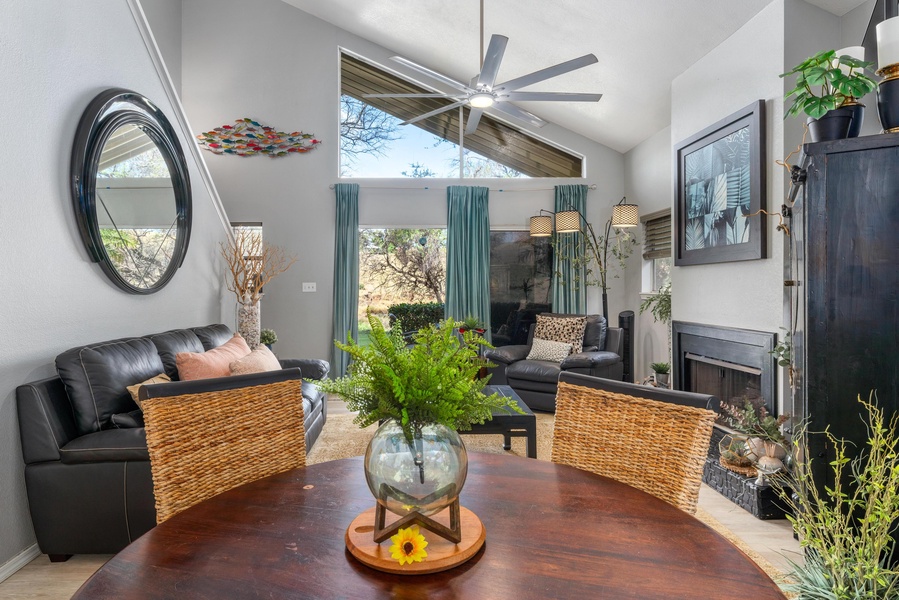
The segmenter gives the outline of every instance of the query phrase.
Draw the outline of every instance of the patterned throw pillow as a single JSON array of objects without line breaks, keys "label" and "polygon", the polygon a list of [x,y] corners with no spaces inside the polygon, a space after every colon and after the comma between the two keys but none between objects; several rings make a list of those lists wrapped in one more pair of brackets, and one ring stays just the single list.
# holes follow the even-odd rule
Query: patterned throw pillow
[{"label": "patterned throw pillow", "polygon": [[527,357],[527,360],[542,360],[556,362],[560,362],[566,358],[571,352],[572,344],[547,340],[534,337],[530,352]]},{"label": "patterned throw pillow", "polygon": [[534,333],[534,338],[571,344],[571,353],[577,353],[582,352],[584,334],[586,326],[587,317],[555,317],[544,315],[537,315],[537,321]]}]

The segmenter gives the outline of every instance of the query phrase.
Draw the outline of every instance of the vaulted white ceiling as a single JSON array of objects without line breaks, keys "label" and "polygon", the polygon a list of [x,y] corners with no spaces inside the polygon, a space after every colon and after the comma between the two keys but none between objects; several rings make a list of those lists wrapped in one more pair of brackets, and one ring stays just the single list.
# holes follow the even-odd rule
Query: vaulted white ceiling
[{"label": "vaulted white ceiling", "polygon": [[[498,80],[506,80],[592,52],[600,59],[598,63],[527,88],[531,91],[599,92],[605,95],[598,103],[536,102],[518,104],[545,119],[624,153],[670,123],[670,87],[673,79],[739,29],[773,0],[485,0],[485,38],[497,32],[510,38]],[[289,4],[409,59],[460,81],[469,81],[480,69],[479,0],[283,0]],[[832,13],[841,15],[865,0],[811,0]]]}]

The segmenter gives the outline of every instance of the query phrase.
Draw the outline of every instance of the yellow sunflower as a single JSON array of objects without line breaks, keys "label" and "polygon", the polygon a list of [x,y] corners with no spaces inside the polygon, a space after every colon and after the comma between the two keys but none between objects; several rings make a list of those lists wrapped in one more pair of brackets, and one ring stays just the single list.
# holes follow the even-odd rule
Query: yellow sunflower
[{"label": "yellow sunflower", "polygon": [[400,565],[416,562],[420,562],[427,557],[427,553],[424,548],[429,544],[419,532],[419,528],[416,524],[408,528],[400,528],[397,534],[389,538],[393,543],[389,550],[393,559],[397,559]]}]

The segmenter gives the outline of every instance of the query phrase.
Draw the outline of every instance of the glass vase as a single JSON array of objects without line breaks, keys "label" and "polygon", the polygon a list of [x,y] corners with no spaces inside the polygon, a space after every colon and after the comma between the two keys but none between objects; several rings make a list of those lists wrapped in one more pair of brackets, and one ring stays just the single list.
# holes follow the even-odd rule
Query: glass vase
[{"label": "glass vase", "polygon": [[412,512],[418,512],[425,516],[436,514],[448,506],[458,497],[466,479],[468,462],[466,449],[458,433],[442,425],[436,424],[426,425],[416,432],[411,443],[407,440],[399,423],[391,418],[381,425],[369,443],[364,459],[364,467],[367,484],[378,503],[394,514],[404,516]]},{"label": "glass vase", "polygon": [[244,339],[252,351],[259,345],[261,332],[260,321],[260,307],[259,302],[251,303],[238,302],[237,309],[237,330]]}]

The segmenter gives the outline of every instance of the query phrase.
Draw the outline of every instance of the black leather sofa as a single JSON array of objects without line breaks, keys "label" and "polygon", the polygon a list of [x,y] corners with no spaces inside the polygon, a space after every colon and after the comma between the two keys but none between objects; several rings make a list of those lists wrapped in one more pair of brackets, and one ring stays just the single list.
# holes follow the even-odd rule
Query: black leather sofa
[{"label": "black leather sofa", "polygon": [[[564,371],[621,381],[624,373],[623,357],[623,332],[620,328],[608,327],[602,315],[588,315],[585,331],[582,352],[570,355],[560,363],[548,361],[526,359],[531,349],[536,324],[531,324],[526,344],[504,346],[489,350],[485,354],[486,358],[496,365],[487,371],[492,375],[490,383],[494,385],[510,385],[531,409],[551,412],[555,412],[555,399],[559,376]],[[584,315],[545,313],[549,316],[568,317]]]},{"label": "black leather sofa", "polygon": [[[25,468],[25,480],[33,526],[40,549],[54,560],[64,560],[74,553],[115,553],[156,525],[155,501],[142,415],[126,388],[164,372],[177,382],[175,355],[179,352],[202,352],[223,344],[234,335],[226,325],[214,325],[96,343],[68,350],[56,358],[58,376],[22,385],[17,388],[18,415]],[[170,386],[182,393],[260,385],[288,379],[323,379],[331,366],[324,360],[283,359],[281,371],[157,385],[153,395],[164,395],[164,387]],[[302,382],[306,450],[311,449],[326,420],[326,396],[314,383]]]}]

